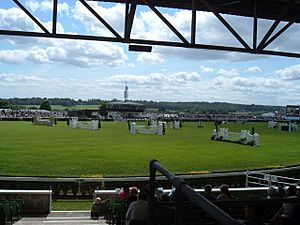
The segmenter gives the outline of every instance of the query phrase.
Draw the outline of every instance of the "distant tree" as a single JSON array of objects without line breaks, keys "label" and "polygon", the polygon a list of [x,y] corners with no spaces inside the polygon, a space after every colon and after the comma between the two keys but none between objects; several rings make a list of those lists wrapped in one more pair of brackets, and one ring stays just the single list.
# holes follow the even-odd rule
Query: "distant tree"
[{"label": "distant tree", "polygon": [[255,133],[255,129],[253,125],[252,128],[251,134],[254,135]]},{"label": "distant tree", "polygon": [[106,102],[102,102],[99,108],[99,111],[101,112],[99,112],[101,116],[107,117],[108,115],[107,109],[107,105]]},{"label": "distant tree", "polygon": [[9,104],[6,100],[1,100],[0,98],[0,108],[6,108],[10,105]]},{"label": "distant tree", "polygon": [[48,100],[46,100],[42,102],[40,106],[40,109],[45,110],[51,111],[51,106]]}]

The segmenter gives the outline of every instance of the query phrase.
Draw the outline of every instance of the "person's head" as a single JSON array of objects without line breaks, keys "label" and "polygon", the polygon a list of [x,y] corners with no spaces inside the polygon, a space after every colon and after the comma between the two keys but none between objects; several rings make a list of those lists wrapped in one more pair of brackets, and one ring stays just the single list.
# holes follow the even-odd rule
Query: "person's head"
[{"label": "person's head", "polygon": [[291,185],[287,188],[286,193],[286,195],[287,197],[292,196],[296,196],[297,191],[297,187],[293,185]]},{"label": "person's head", "polygon": [[123,191],[125,192],[129,192],[130,187],[128,183],[125,183],[123,186]]},{"label": "person's head", "polygon": [[166,193],[161,193],[159,196],[159,200],[163,202],[168,202],[170,199],[169,195]]},{"label": "person's head", "polygon": [[228,194],[229,192],[229,190],[228,185],[224,184],[222,184],[220,188],[221,193],[224,194]]},{"label": "person's head", "polygon": [[204,187],[204,191],[208,194],[211,194],[212,190],[212,186],[210,184],[206,184]]},{"label": "person's head", "polygon": [[139,192],[137,187],[131,187],[130,190],[130,194],[133,195],[138,195]]},{"label": "person's head", "polygon": [[276,187],[270,186],[267,191],[267,197],[270,199],[276,197],[277,197],[278,191],[274,188]]},{"label": "person's head", "polygon": [[102,201],[100,197],[97,197],[95,200],[96,205],[97,204],[101,204],[101,200]]}]

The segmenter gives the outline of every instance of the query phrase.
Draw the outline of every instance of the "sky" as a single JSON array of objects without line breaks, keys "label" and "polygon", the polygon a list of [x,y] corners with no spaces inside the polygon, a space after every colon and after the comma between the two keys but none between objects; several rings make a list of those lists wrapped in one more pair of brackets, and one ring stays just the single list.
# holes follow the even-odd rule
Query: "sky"
[{"label": "sky", "polygon": [[[83,41],[6,36],[2,35],[0,39],[0,98],[25,97],[60,97],[78,99],[87,99],[96,98],[110,100],[115,98],[122,99],[125,85],[129,86],[129,100],[228,102],[232,103],[274,105],[300,104],[300,59],[294,58],[207,50],[178,48],[153,46],[152,53],[146,53],[128,52],[128,44],[93,41]],[[59,0],[57,33],[98,35],[109,37],[114,37],[78,0]],[[138,6],[133,25],[131,37],[149,40],[162,40],[179,41],[172,31],[146,6]],[[241,47],[240,43],[231,35],[211,12],[197,12],[196,43],[223,45],[237,47]],[[0,0],[0,30],[17,30],[42,32],[22,10],[11,0]],[[125,4],[87,2],[102,17],[123,37],[124,31]],[[48,30],[52,31],[52,0],[19,0]],[[300,53],[300,24],[294,24],[272,44],[266,49],[289,51]],[[158,8],[163,15],[171,22],[186,39],[190,40],[191,11]],[[244,37],[248,44],[252,46],[252,18],[223,15],[233,28]],[[259,19],[258,24],[258,42],[262,38],[274,21]],[[286,24],[281,22],[279,28]]]}]

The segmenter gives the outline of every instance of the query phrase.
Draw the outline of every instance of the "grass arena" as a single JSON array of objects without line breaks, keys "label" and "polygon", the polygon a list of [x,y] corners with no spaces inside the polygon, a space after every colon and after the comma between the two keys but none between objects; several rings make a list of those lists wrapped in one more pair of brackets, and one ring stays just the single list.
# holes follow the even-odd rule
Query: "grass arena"
[{"label": "grass arena", "polygon": [[[185,122],[182,129],[176,130],[170,127],[166,127],[166,135],[162,136],[148,134],[129,134],[127,122],[101,122],[102,128],[94,131],[79,129],[70,129],[65,122],[58,122],[56,127],[35,126],[30,122],[20,121],[16,122],[0,121],[0,175],[19,176],[43,176],[66,177],[106,177],[127,176],[148,175],[149,159],[156,159],[171,171],[177,174],[188,174],[207,173],[219,171],[243,170],[261,168],[272,168],[300,164],[300,132],[289,132],[276,129],[268,128],[267,122],[257,122],[242,124],[230,122],[220,127],[227,127],[231,131],[239,132],[243,129],[250,130],[254,127],[256,132],[260,134],[260,147],[256,147],[226,142],[211,141],[212,130],[216,127],[213,122],[206,122],[203,128],[197,128],[198,122]],[[139,122],[138,124],[146,124],[146,122]]]}]

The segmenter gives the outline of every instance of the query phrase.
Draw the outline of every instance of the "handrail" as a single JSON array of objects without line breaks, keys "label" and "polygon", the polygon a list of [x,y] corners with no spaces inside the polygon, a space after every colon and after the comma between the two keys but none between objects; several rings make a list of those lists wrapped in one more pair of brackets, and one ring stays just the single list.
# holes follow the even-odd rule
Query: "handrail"
[{"label": "handrail", "polygon": [[183,200],[182,195],[185,195],[188,199],[190,201],[195,203],[206,212],[213,218],[222,225],[240,225],[243,224],[233,218],[215,205],[211,202],[198,193],[182,179],[178,177],[169,171],[164,167],[156,160],[151,160],[149,165],[150,175],[150,179],[149,204],[148,208],[149,212],[149,225],[156,225],[155,214],[155,185],[156,171],[158,171],[166,177],[172,184],[176,189],[176,212],[175,225],[179,225],[183,224]]}]

